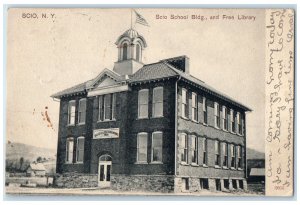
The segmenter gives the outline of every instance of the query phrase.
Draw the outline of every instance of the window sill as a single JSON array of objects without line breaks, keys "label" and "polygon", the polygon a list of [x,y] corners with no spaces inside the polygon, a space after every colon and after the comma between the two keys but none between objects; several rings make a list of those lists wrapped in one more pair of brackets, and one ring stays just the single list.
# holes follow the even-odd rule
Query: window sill
[{"label": "window sill", "polygon": [[243,169],[242,168],[238,168],[239,171],[243,171]]},{"label": "window sill", "polygon": [[113,119],[111,120],[98,120],[97,123],[108,122],[115,122],[117,120]]},{"label": "window sill", "polygon": [[181,116],[180,117],[185,120],[189,120],[187,117]]},{"label": "window sill", "polygon": [[220,130],[220,127],[214,126],[215,129]]},{"label": "window sill", "polygon": [[195,123],[199,123],[199,121],[192,119],[191,121]]},{"label": "window sill", "polygon": [[150,119],[157,119],[165,117],[163,116],[153,116],[155,117],[150,117]]},{"label": "window sill", "polygon": [[228,170],[229,168],[227,166],[223,166],[222,168]]},{"label": "window sill", "polygon": [[74,163],[71,162],[65,162],[65,164],[70,165]]},{"label": "window sill", "polygon": [[149,117],[138,117],[140,118],[136,118],[136,120],[142,120],[149,119]]},{"label": "window sill", "polygon": [[237,134],[235,132],[231,131],[229,132],[232,134]]},{"label": "window sill", "polygon": [[199,165],[195,163],[191,163],[191,166],[195,167],[199,167]]},{"label": "window sill", "polygon": [[207,168],[209,167],[205,164],[201,165],[205,168]]},{"label": "window sill", "polygon": [[145,162],[136,162],[133,164],[138,164],[145,165],[149,163]]},{"label": "window sill", "polygon": [[236,170],[237,169],[233,167],[229,168],[232,170]]},{"label": "window sill", "polygon": [[151,162],[148,164],[163,164],[163,162]]},{"label": "window sill", "polygon": [[189,165],[185,162],[180,162],[180,164],[184,166],[188,166]]},{"label": "window sill", "polygon": [[85,164],[82,162],[75,162],[77,163],[73,163],[76,164]]},{"label": "window sill", "polygon": [[77,125],[82,126],[80,125],[85,125],[85,123],[78,123]]},{"label": "window sill", "polygon": [[221,129],[225,132],[229,132],[229,131],[225,129]]},{"label": "window sill", "polygon": [[222,168],[218,165],[213,166],[217,169],[221,169]]},{"label": "window sill", "polygon": [[67,127],[75,127],[75,124],[67,124]]},{"label": "window sill", "polygon": [[208,127],[208,124],[203,122],[202,125],[203,123],[203,125]]}]

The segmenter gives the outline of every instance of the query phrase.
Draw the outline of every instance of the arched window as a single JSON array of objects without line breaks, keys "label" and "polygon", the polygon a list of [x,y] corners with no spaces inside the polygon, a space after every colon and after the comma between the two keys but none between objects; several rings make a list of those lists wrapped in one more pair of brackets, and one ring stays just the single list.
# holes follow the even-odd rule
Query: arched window
[{"label": "arched window", "polygon": [[99,157],[99,161],[112,161],[112,157],[110,155],[106,154],[104,155],[103,155]]},{"label": "arched window", "polygon": [[127,47],[128,49],[127,43],[124,43],[123,46],[123,60],[127,60]]},{"label": "arched window", "polygon": [[139,61],[140,61],[140,46],[138,43],[136,46],[136,60]]}]

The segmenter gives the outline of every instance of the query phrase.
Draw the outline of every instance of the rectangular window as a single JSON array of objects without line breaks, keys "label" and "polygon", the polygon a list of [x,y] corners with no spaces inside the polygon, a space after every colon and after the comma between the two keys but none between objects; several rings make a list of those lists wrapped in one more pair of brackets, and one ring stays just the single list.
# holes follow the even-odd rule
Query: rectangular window
[{"label": "rectangular window", "polygon": [[240,189],[244,189],[243,180],[239,180],[239,187]]},{"label": "rectangular window", "polygon": [[111,119],[114,120],[116,119],[116,95],[118,94],[114,93],[112,95],[112,115]]},{"label": "rectangular window", "polygon": [[235,119],[234,110],[231,109],[230,112],[230,116],[231,128],[231,132],[235,133]]},{"label": "rectangular window", "polygon": [[238,168],[240,168],[241,170],[242,166],[242,147],[241,146],[237,146],[237,158],[238,162],[237,165],[238,163]]},{"label": "rectangular window", "polygon": [[192,93],[192,118],[194,121],[198,121],[198,108],[197,95],[196,93]]},{"label": "rectangular window", "polygon": [[235,168],[236,161],[235,158],[236,160],[235,156],[236,152],[235,147],[234,145],[229,146],[231,147],[231,167],[234,168]]},{"label": "rectangular window", "polygon": [[219,191],[221,191],[221,180],[219,179],[215,179],[216,186],[216,190]]},{"label": "rectangular window", "polygon": [[98,119],[99,121],[103,121],[104,119],[104,97],[102,94],[101,97],[100,95],[98,99],[99,101],[99,110]]},{"label": "rectangular window", "polygon": [[232,183],[233,189],[237,189],[237,180],[234,180],[233,178]]},{"label": "rectangular window", "polygon": [[203,97],[203,115],[204,119],[203,119],[205,124],[207,124],[207,104],[206,99],[207,98]]},{"label": "rectangular window", "polygon": [[157,87],[153,89],[153,106],[152,113],[153,117],[162,117],[163,115],[163,87]]},{"label": "rectangular window", "polygon": [[78,112],[78,122],[79,124],[83,124],[85,123],[86,115],[86,99],[84,99],[86,98],[82,99],[79,101]]},{"label": "rectangular window", "polygon": [[223,161],[223,167],[228,167],[228,147],[227,143],[223,143],[223,158],[224,156]]},{"label": "rectangular window", "polygon": [[223,129],[227,131],[228,129],[228,114],[227,109],[224,105],[222,108],[222,119]]},{"label": "rectangular window", "polygon": [[137,162],[142,162],[146,163],[147,161],[147,148],[148,134],[146,133],[139,133],[137,136]]},{"label": "rectangular window", "polygon": [[216,140],[215,143],[215,165],[220,166],[220,142]]},{"label": "rectangular window", "polygon": [[241,119],[241,115],[238,111],[237,115],[237,119],[238,129],[238,134],[242,135],[242,128]]},{"label": "rectangular window", "polygon": [[162,162],[162,148],[163,142],[162,140],[163,136],[162,132],[154,132],[152,135],[152,162]]},{"label": "rectangular window", "polygon": [[77,150],[76,158],[76,162],[83,162],[84,160],[84,139],[86,138],[82,137],[78,137],[77,140],[77,147],[76,152]]},{"label": "rectangular window", "polygon": [[182,91],[182,117],[187,118],[188,118],[188,101],[187,90],[183,88]]},{"label": "rectangular window", "polygon": [[203,165],[207,165],[207,139],[205,138],[203,138]]},{"label": "rectangular window", "polygon": [[67,163],[71,163],[73,162],[73,158],[74,144],[74,139],[72,138],[67,138],[66,145],[66,161]]},{"label": "rectangular window", "polygon": [[205,189],[208,190],[209,189],[209,185],[208,180],[207,178],[200,178],[200,184],[201,190]]},{"label": "rectangular window", "polygon": [[191,158],[191,162],[195,164],[198,164],[198,141],[196,136],[191,136],[191,154],[192,154]]},{"label": "rectangular window", "polygon": [[214,104],[214,108],[215,122],[215,126],[216,128],[220,128],[220,108],[218,103],[216,101]]},{"label": "rectangular window", "polygon": [[148,118],[148,111],[149,95],[149,90],[147,89],[142,89],[144,90],[140,90],[138,94],[138,118]]},{"label": "rectangular window", "polygon": [[75,115],[76,109],[75,104],[75,100],[71,100],[73,101],[69,101],[68,108],[68,125],[74,125],[75,123]]},{"label": "rectangular window", "polygon": [[99,97],[99,108],[98,119],[99,121],[110,120],[114,120],[115,118],[116,101],[115,97],[116,98],[115,93],[111,94],[108,94],[100,96]]},{"label": "rectangular window", "polygon": [[182,178],[184,186],[185,191],[186,190],[189,190],[189,178]]},{"label": "rectangular window", "polygon": [[111,120],[112,112],[112,95],[110,94],[106,94],[108,95],[104,95],[104,118],[105,116],[104,120]]},{"label": "rectangular window", "polygon": [[224,187],[225,189],[229,189],[229,180],[228,179],[224,179]]},{"label": "rectangular window", "polygon": [[180,134],[179,137],[179,150],[180,154],[181,162],[183,162],[187,163],[187,152],[188,154],[187,149],[187,135],[185,134]]}]

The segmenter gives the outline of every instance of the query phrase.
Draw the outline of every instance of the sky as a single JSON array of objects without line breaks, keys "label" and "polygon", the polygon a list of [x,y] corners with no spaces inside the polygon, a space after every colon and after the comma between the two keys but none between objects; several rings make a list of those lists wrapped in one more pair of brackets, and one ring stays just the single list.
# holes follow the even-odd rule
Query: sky
[{"label": "sky", "polygon": [[[23,143],[46,148],[57,149],[59,103],[49,96],[59,91],[94,78],[105,68],[112,69],[118,53],[115,42],[120,35],[131,27],[131,14],[130,9],[10,9],[8,17],[7,43],[6,96],[6,140]],[[136,9],[147,21],[151,27],[148,27],[133,23],[133,27],[145,38],[148,46],[143,53],[143,63],[152,63],[167,58],[183,55],[187,55],[190,59],[190,74],[200,79],[209,85],[228,95],[251,108],[252,112],[247,113],[247,147],[264,152],[265,79],[265,15],[263,10],[254,9],[250,10],[190,9]],[[199,15],[207,17],[204,21],[191,19],[191,15]],[[239,20],[237,16],[255,16],[255,20]],[[188,16],[188,19],[170,19],[171,15]],[[220,20],[209,20],[211,16],[219,16]],[[167,16],[167,19],[156,19],[157,15]],[[49,122],[45,118],[45,110],[49,117]],[[42,14],[46,14],[46,18],[42,18]],[[39,18],[34,18],[35,14]],[[223,15],[227,16],[223,20]],[[23,14],[31,14],[27,16]]]}]

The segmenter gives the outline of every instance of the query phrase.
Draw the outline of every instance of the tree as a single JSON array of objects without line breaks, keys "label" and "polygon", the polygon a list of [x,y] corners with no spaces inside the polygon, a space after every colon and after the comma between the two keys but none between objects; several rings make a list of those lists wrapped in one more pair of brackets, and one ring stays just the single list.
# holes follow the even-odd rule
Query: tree
[{"label": "tree", "polygon": [[24,162],[24,158],[22,156],[19,161],[20,165],[19,164],[19,169],[21,172],[22,168]]},{"label": "tree", "polygon": [[42,161],[42,157],[39,156],[36,161],[39,163]]}]

